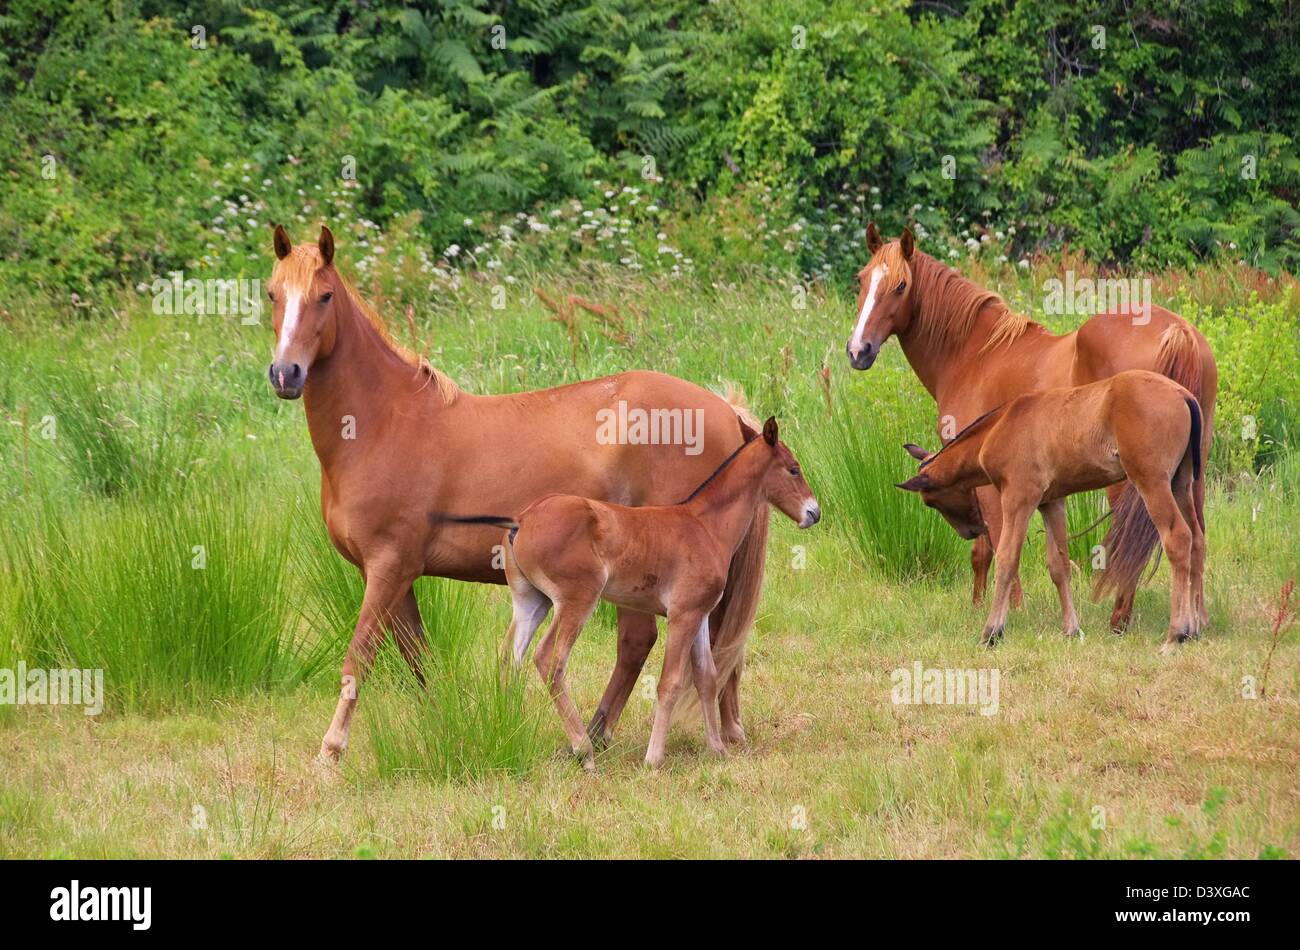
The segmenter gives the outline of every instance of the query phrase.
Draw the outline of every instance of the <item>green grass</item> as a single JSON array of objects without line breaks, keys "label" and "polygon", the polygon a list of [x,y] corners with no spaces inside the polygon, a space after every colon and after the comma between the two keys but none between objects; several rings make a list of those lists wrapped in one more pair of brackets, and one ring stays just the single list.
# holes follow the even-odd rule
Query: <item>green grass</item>
[{"label": "green grass", "polygon": [[[788,287],[674,286],[529,275],[531,283],[621,304],[629,339],[612,340],[593,317],[570,334],[521,289],[502,312],[470,281],[460,296],[430,300],[415,325],[421,350],[471,391],[535,388],[634,367],[653,367],[710,385],[740,382],[760,415],[775,413],[827,516],[808,533],[774,517],[766,588],[741,690],[750,745],[719,762],[706,758],[697,724],[673,730],[666,769],[650,775],[640,765],[649,731],[653,679],[637,684],[614,745],[585,776],[566,755],[557,715],[531,667],[503,679],[495,662],[510,610],[504,589],[425,579],[415,587],[429,634],[428,689],[421,692],[390,647],[365,687],[342,770],[320,770],[313,761],[337,697],[339,667],[361,603],[361,579],[326,539],[318,508],[318,473],[299,406],[274,400],[263,379],[268,328],[151,315],[141,300],[124,299],[120,320],[49,322],[32,310],[0,328],[0,664],[104,668],[106,713],[0,705],[0,856],[403,856],[1250,857],[1300,854],[1300,807],[1293,779],[1300,764],[1300,650],[1294,630],[1275,653],[1267,700],[1246,699],[1246,678],[1260,676],[1275,597],[1285,578],[1300,574],[1300,453],[1271,444],[1258,471],[1234,445],[1215,453],[1208,503],[1210,631],[1169,659],[1157,656],[1168,612],[1168,565],[1138,594],[1133,629],[1120,639],[1105,632],[1109,605],[1087,602],[1088,553],[1107,525],[1071,544],[1085,640],[1064,642],[1036,521],[1022,562],[1027,606],[1011,615],[1004,644],[991,654],[976,647],[984,613],[969,604],[968,550],[938,518],[893,485],[915,469],[900,443],[935,444],[934,408],[892,343],[869,374],[849,374],[840,352],[853,304],[836,293],[814,293],[806,310],[791,310]],[[1003,689],[994,717],[965,706],[892,704],[890,672],[919,661],[929,668],[998,668]],[[592,713],[614,662],[613,614],[603,607],[578,642],[568,673],[579,709]],[[1238,364],[1220,380],[1232,410],[1282,419],[1268,392]],[[1272,333],[1276,322],[1207,316],[1217,337],[1252,352],[1249,333]],[[1103,509],[1097,495],[1071,502],[1070,531],[1082,531]],[[831,370],[831,416],[819,377],[824,360]],[[57,438],[41,438],[43,416],[56,416]],[[644,674],[657,678],[662,653],[654,651]],[[1256,306],[1296,308],[1292,297]]]}]

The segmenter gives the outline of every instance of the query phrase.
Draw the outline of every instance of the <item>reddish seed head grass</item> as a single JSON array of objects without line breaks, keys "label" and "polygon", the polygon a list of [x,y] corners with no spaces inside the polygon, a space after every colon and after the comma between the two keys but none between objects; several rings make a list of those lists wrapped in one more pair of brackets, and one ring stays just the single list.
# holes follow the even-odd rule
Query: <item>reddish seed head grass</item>
[{"label": "reddish seed head grass", "polygon": [[1297,607],[1290,602],[1295,586],[1295,579],[1288,579],[1281,589],[1278,606],[1273,616],[1270,647],[1267,655],[1261,680],[1260,698],[1267,698],[1267,685],[1273,656],[1281,639],[1294,623],[1297,616]]}]

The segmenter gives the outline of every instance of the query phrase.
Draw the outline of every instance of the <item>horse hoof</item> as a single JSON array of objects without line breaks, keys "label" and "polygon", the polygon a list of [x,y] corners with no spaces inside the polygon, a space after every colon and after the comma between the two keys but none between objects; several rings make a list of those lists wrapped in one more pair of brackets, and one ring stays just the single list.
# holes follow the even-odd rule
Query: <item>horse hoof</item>
[{"label": "horse hoof", "polygon": [[999,626],[995,628],[986,628],[983,633],[981,639],[981,644],[989,649],[996,646],[1003,636],[1004,626]]},{"label": "horse hoof", "polygon": [[722,738],[725,745],[743,746],[747,744],[747,737],[743,727],[739,722],[733,725],[725,726],[722,730]]},{"label": "horse hoof", "polygon": [[596,750],[601,751],[607,748],[612,740],[612,735],[605,729],[606,721],[606,713],[602,710],[598,710],[587,727],[587,734]]}]

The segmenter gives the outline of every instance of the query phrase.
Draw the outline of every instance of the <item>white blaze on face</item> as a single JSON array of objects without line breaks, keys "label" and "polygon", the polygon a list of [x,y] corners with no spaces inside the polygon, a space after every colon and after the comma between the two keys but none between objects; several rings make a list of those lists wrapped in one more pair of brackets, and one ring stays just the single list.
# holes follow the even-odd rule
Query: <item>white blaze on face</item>
[{"label": "white blaze on face", "polygon": [[285,309],[274,357],[277,361],[285,359],[285,354],[292,345],[298,326],[301,307],[302,292],[293,291],[287,294]]},{"label": "white blaze on face", "polygon": [[866,325],[875,305],[879,285],[888,270],[887,265],[882,263],[872,271],[867,294],[855,328],[849,344],[850,351],[855,354],[861,350],[863,345],[863,335]]}]

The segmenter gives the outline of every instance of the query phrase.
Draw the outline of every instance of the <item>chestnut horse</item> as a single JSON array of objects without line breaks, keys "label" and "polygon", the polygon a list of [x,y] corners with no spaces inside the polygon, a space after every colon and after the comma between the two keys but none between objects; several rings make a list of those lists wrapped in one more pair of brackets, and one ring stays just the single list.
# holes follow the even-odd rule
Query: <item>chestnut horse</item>
[{"label": "chestnut horse", "polygon": [[442,519],[466,524],[488,524],[509,530],[502,543],[513,609],[503,650],[520,666],[533,637],[552,605],[555,615],[533,659],[562,720],[572,751],[586,770],[594,769],[594,749],[566,685],[565,675],[571,650],[600,599],[628,609],[667,617],[668,637],[646,763],[651,769],[661,766],[671,717],[686,682],[686,663],[690,658],[709,751],[718,756],[725,752],[718,725],[717,674],[710,646],[709,616],[721,599],[732,559],[750,529],[760,503],[767,501],[804,529],[820,521],[820,510],[791,451],[779,440],[777,422],[769,417],[761,436],[741,446],[683,502],[665,506],[628,507],[567,494],[551,494],[537,500],[516,517],[484,515]]},{"label": "chestnut horse", "polygon": [[[952,268],[915,248],[911,231],[905,229],[899,239],[885,243],[872,222],[866,231],[870,260],[859,274],[858,319],[845,350],[853,368],[870,369],[887,338],[896,336],[913,371],[938,404],[941,434],[947,438],[986,412],[1024,393],[1103,380],[1129,368],[1156,371],[1183,385],[1196,397],[1204,415],[1200,462],[1203,469],[1210,450],[1218,370],[1204,335],[1178,315],[1156,305],[1135,313],[1106,313],[1091,317],[1075,331],[1057,336],[1027,317],[1011,312],[1000,296],[968,280]],[[1097,581],[1096,594],[1112,590],[1117,597],[1110,621],[1112,629],[1122,632],[1130,619],[1136,587],[1159,537],[1133,486],[1126,481],[1107,488],[1113,519],[1104,543],[1108,565]],[[981,602],[993,553],[999,543],[1003,516],[996,489],[986,485],[975,492],[989,530],[973,545],[974,603]],[[1193,487],[1197,516],[1204,527],[1204,481],[1198,479]],[[1019,603],[1019,580],[1013,575],[1012,600]]]},{"label": "chestnut horse", "polygon": [[[412,585],[422,575],[504,584],[498,548],[501,533],[492,527],[435,523],[430,511],[521,510],[543,495],[561,490],[628,505],[672,503],[692,490],[756,430],[741,406],[690,383],[661,373],[631,372],[536,392],[496,396],[469,395],[426,362],[397,346],[334,265],[334,236],[324,227],[316,244],[293,246],[283,227],[275,228],[276,262],[269,283],[276,343],[268,375],[280,398],[304,400],[308,428],[321,468],[321,507],[330,538],[341,555],[361,569],[366,590],[344,664],[339,702],[321,747],[321,758],[337,762],[346,747],[359,687],[388,629],[418,678],[424,633]],[[710,620],[720,678],[723,738],[731,742],[743,741],[738,694],[741,656],[760,594],[768,523],[766,505],[761,505],[729,568],[726,593]],[[608,741],[657,634],[653,614],[621,609],[616,666],[589,728],[596,741]],[[606,424],[612,416],[651,421],[652,431]]]},{"label": "chestnut horse", "polygon": [[984,529],[972,489],[989,484],[996,486],[1003,508],[1003,531],[997,550],[996,590],[981,641],[989,647],[1001,638],[1007,616],[1010,584],[1016,573],[1029,521],[1036,508],[1044,521],[1049,572],[1059,595],[1065,636],[1081,636],[1079,621],[1071,599],[1065,501],[1069,495],[1128,480],[1139,494],[1156,527],[1171,567],[1171,615],[1162,653],[1199,634],[1202,625],[1205,534],[1193,497],[1193,485],[1201,479],[1202,418],[1198,403],[1188,390],[1162,375],[1134,369],[1088,385],[1027,393],[977,419],[934,455],[912,444],[904,447],[921,462],[919,474],[897,487],[919,493],[926,505],[937,510],[965,538]]}]

